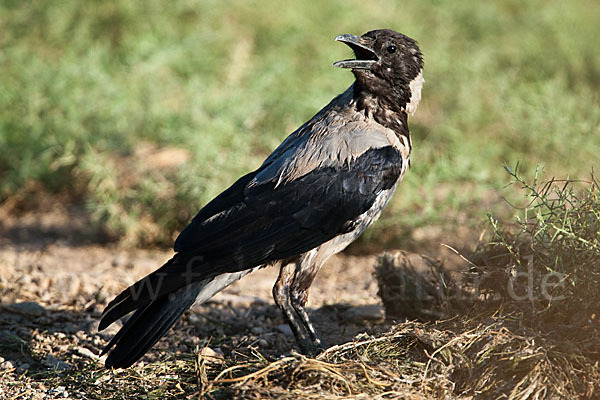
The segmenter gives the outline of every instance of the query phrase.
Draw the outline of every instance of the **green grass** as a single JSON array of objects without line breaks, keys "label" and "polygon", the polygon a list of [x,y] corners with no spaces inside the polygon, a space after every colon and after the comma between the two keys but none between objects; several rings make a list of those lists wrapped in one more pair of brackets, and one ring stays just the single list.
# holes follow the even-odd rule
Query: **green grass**
[{"label": "green grass", "polygon": [[[511,298],[518,306],[525,319],[538,320],[541,327],[551,325],[551,330],[566,329],[567,335],[574,336],[572,332],[573,326],[584,325],[586,329],[596,329],[597,325],[591,327],[592,321],[597,319],[593,305],[600,301],[600,296],[597,289],[600,282],[600,186],[594,175],[587,181],[550,180],[545,182],[537,176],[530,182],[520,177],[518,171],[507,168],[514,181],[525,194],[526,202],[519,209],[515,224],[510,225],[489,216],[492,234],[489,242],[478,249],[475,263],[481,266],[483,287],[501,288],[506,298]],[[510,285],[501,284],[510,281]]]},{"label": "green grass", "polygon": [[[451,1],[361,2],[356,0],[307,3],[208,1],[112,1],[1,2],[0,14],[0,201],[6,200],[32,182],[42,182],[49,192],[72,191],[85,198],[98,224],[130,244],[169,243],[173,235],[203,205],[243,173],[255,168],[280,141],[352,82],[351,73],[331,67],[332,62],[348,56],[350,50],[332,40],[338,33],[362,33],[373,28],[390,27],[418,39],[426,59],[424,99],[411,125],[415,145],[411,169],[384,220],[369,237],[373,239],[399,234],[425,224],[474,225],[484,217],[491,193],[499,191],[507,181],[502,165],[520,162],[524,175],[532,176],[535,166],[541,163],[548,174],[562,178],[586,175],[600,155],[600,57],[595,38],[600,37],[600,7],[595,0],[462,2]],[[167,168],[157,168],[152,155],[139,154],[140,143],[155,148],[172,147],[188,149],[188,162]]]}]

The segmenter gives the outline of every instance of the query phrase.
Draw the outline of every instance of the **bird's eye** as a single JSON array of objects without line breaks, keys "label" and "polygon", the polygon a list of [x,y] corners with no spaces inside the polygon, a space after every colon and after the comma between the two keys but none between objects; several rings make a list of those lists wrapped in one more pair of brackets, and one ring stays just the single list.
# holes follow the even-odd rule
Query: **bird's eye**
[{"label": "bird's eye", "polygon": [[395,45],[391,45],[387,47],[387,51],[390,53],[395,53],[397,49],[397,47]]}]

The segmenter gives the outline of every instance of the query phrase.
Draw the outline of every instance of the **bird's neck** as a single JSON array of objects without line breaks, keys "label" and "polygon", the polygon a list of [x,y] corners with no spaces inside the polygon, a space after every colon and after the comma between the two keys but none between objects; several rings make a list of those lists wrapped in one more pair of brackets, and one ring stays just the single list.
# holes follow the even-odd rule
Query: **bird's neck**
[{"label": "bird's neck", "polygon": [[402,142],[411,143],[408,122],[407,105],[410,101],[410,91],[386,95],[375,95],[370,91],[363,89],[357,80],[353,86],[353,101],[358,112],[364,113],[367,117],[372,118],[381,125],[392,130]]}]

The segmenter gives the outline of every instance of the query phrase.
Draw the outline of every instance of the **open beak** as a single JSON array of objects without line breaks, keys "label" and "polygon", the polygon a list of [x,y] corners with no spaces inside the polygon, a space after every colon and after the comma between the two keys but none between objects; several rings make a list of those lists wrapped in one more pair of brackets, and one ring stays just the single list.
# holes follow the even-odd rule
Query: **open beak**
[{"label": "open beak", "polygon": [[335,40],[346,44],[351,47],[355,54],[356,59],[344,60],[335,62],[333,65],[340,68],[363,69],[369,69],[379,60],[375,52],[368,44],[364,38],[350,34],[343,34],[336,37]]}]

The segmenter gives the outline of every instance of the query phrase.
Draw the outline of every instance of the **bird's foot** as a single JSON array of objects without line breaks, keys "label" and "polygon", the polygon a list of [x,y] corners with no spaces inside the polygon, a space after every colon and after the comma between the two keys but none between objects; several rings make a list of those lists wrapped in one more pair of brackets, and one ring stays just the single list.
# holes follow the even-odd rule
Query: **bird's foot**
[{"label": "bird's foot", "polygon": [[298,340],[297,342],[301,352],[304,356],[314,357],[321,353],[325,348],[322,342],[319,338],[316,338],[312,340]]}]

